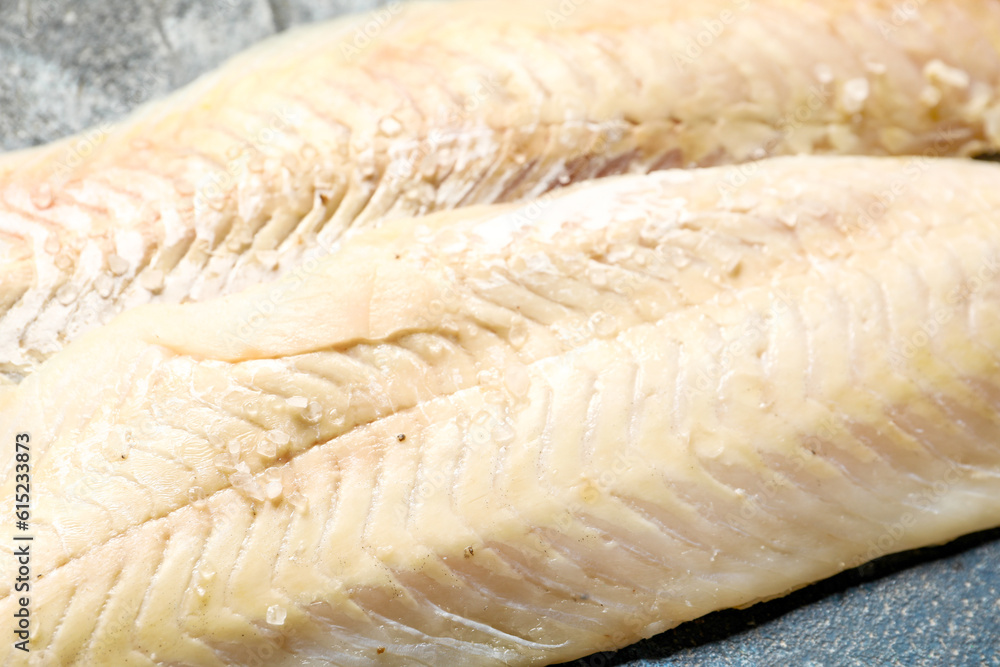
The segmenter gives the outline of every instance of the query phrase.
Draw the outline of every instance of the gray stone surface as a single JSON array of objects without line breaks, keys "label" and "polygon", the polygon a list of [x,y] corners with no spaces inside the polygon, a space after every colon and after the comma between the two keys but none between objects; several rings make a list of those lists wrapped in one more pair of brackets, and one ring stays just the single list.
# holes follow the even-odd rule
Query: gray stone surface
[{"label": "gray stone surface", "polygon": [[[890,557],[810,587],[785,598],[744,610],[716,613],[615,654],[602,654],[573,663],[575,667],[681,665],[689,666],[826,665],[867,666],[1000,665],[1000,530],[969,537],[946,547]],[[0,147],[10,149],[45,142],[121,116],[139,104],[184,84],[236,51],[289,25],[327,18],[352,9],[373,8],[379,0],[310,1],[306,0],[109,0],[83,3],[66,0],[0,0]]]},{"label": "gray stone surface", "polygon": [[889,556],[781,598],[746,609],[714,613],[616,653],[600,654],[571,663],[565,667],[755,667],[773,666],[844,667],[974,667],[1000,666],[1000,529],[966,537],[945,546]]},{"label": "gray stone surface", "polygon": [[43,143],[106,121],[118,119],[143,102],[162,96],[222,62],[225,58],[279,30],[300,23],[325,19],[350,11],[374,8],[387,0],[345,0],[317,2],[294,0],[110,0],[99,2],[74,2],[70,0],[0,0],[0,148],[12,149]]}]

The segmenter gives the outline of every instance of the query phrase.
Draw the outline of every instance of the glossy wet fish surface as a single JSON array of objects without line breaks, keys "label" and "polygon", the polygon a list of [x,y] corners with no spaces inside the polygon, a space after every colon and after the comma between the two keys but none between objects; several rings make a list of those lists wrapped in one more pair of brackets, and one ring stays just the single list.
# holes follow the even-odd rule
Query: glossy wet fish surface
[{"label": "glossy wet fish surface", "polygon": [[[547,665],[612,650],[711,612],[771,599],[876,558],[1000,525],[997,371],[1000,240],[996,227],[998,166],[946,159],[1000,149],[1000,5],[994,2],[921,3],[914,13],[886,0],[713,0],[702,2],[512,2],[395,3],[382,10],[379,37],[361,49],[350,46],[362,16],[301,29],[266,43],[119,124],[40,148],[0,156],[0,440],[31,437],[31,654],[0,644],[0,663],[21,665]],[[21,607],[21,542],[0,541],[0,613],[10,620]],[[12,446],[1,450],[4,515],[12,517],[23,470]]]},{"label": "glossy wet fish surface", "polygon": [[574,3],[515,1],[396,5],[376,40],[362,51],[352,45],[357,18],[297,30],[252,50],[168,100],[151,105],[111,130],[0,158],[0,382],[17,383],[64,345],[129,308],[150,302],[200,301],[285,275],[311,255],[326,254],[346,232],[415,214],[536,197],[570,183],[622,173],[744,162],[770,155],[805,153],[960,155],[1000,149],[1000,10],[994,2],[924,3],[918,14],[901,16],[896,2],[733,0],[619,3],[603,0]]},{"label": "glossy wet fish surface", "polygon": [[[996,165],[951,160],[801,157],[727,167],[620,177],[575,187],[528,203],[478,207],[392,222],[358,234],[309,268],[231,296],[199,303],[142,305],[71,343],[23,381],[0,391],[3,437],[30,430],[34,446],[36,664],[248,664],[256,655],[275,665],[544,665],[619,647],[709,612],[773,597],[887,553],[943,541],[1000,523],[997,358],[1000,341]],[[16,559],[5,544],[0,585],[13,581]],[[17,601],[8,588],[0,608],[9,618]],[[4,489],[11,498],[15,471],[8,459]],[[6,663],[27,662],[4,645]]]}]

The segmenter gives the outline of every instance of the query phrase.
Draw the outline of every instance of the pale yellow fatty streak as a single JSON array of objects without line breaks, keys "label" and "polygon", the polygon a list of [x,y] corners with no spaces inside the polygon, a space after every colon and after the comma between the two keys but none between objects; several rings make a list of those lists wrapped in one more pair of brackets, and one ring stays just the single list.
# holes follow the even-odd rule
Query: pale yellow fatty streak
[{"label": "pale yellow fatty streak", "polygon": [[358,17],[294,31],[247,52],[170,99],[153,104],[114,129],[64,142],[0,158],[0,378],[16,383],[64,344],[128,308],[148,302],[200,301],[279,276],[300,265],[304,254],[326,252],[344,231],[411,214],[532,197],[564,184],[621,172],[740,162],[770,154],[833,153],[957,155],[999,149],[1000,9],[994,2],[923,3],[915,14],[900,14],[897,1],[731,0],[645,2],[515,0],[391,6],[368,47],[353,52],[354,30],[372,19]]},{"label": "pale yellow fatty streak", "polygon": [[[33,434],[35,458],[35,604],[37,661],[115,664],[244,664],[265,651],[274,665],[292,665],[309,653],[337,664],[547,664],[628,643],[709,611],[773,596],[881,554],[871,543],[894,552],[998,524],[998,376],[1000,239],[993,220],[998,167],[970,162],[797,158],[739,168],[667,173],[588,184],[535,208],[506,206],[397,222],[354,238],[297,284],[295,276],[206,304],[142,306],[78,340],[1,398],[3,438],[18,424]],[[234,334],[276,287],[281,295],[268,319]],[[342,273],[359,277],[342,300],[330,298],[329,284]],[[0,583],[13,581],[10,546],[1,544]],[[1,498],[13,498],[13,462],[7,454]],[[281,490],[273,500],[253,499],[274,480]],[[932,319],[939,325],[930,339],[919,338]],[[13,613],[10,595],[0,602],[0,615]]]}]

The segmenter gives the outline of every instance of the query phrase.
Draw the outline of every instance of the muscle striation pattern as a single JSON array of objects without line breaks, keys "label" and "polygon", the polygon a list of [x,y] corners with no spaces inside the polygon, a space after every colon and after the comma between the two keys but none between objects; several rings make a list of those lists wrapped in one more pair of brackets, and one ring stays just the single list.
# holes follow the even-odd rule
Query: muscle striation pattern
[{"label": "muscle striation pattern", "polygon": [[167,100],[147,107],[127,122],[47,147],[0,157],[0,381],[16,383],[69,341],[131,307],[149,302],[199,301],[280,276],[300,265],[304,254],[325,254],[345,231],[408,215],[537,196],[560,185],[619,173],[741,162],[770,155],[816,153],[957,155],[1000,149],[1000,6],[991,0],[924,3],[912,14],[888,0],[730,0],[646,2],[516,0],[406,5],[383,16],[379,31],[362,50],[354,45],[355,28],[369,19],[356,17],[289,33],[252,50]]},{"label": "muscle striation pattern", "polygon": [[[277,665],[544,665],[618,647],[714,610],[773,597],[872,558],[1000,524],[1000,316],[997,165],[946,160],[800,157],[729,167],[620,177],[568,189],[536,203],[484,207],[395,221],[354,236],[310,271],[206,303],[141,305],[69,345],[18,385],[0,389],[0,436],[12,442],[14,424],[34,440],[36,650],[28,659],[0,646],[4,664],[226,665],[262,661]],[[13,580],[14,558],[7,543],[0,545],[0,587]],[[13,460],[5,453],[3,503],[13,496]],[[4,589],[0,614],[9,616],[16,602]]]}]

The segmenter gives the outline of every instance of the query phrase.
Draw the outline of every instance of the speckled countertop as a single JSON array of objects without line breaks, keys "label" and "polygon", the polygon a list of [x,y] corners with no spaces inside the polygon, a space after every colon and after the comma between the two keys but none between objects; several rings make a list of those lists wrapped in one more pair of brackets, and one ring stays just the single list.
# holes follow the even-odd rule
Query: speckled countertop
[{"label": "speckled countertop", "polygon": [[[743,610],[718,612],[616,653],[601,654],[572,663],[573,667],[730,666],[814,665],[819,666],[1000,666],[1000,530],[970,536],[944,547],[891,556],[774,601]],[[111,0],[89,3],[66,0],[0,0],[0,148],[11,149],[48,141],[124,115],[135,106],[181,86],[244,47],[287,27],[381,4],[376,0]]]}]

